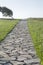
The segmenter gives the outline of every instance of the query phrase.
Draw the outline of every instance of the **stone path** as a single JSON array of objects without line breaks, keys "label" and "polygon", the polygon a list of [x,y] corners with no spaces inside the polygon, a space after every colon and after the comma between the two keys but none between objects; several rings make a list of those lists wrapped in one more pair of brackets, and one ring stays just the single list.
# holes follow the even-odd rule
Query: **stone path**
[{"label": "stone path", "polygon": [[17,24],[17,25],[9,35],[8,33],[8,36],[4,39],[6,40],[3,40],[0,44],[0,65],[40,65],[40,61],[38,57],[37,58],[36,53],[34,49],[34,48],[30,35],[28,31],[27,22],[28,21],[23,21],[23,20],[18,23],[20,24]]}]

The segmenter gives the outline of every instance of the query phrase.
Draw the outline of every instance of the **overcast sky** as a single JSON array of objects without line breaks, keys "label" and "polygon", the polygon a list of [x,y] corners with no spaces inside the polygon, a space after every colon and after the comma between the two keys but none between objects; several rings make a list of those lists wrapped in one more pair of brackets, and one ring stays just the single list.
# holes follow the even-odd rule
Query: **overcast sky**
[{"label": "overcast sky", "polygon": [[[43,17],[43,0],[0,0],[0,6],[5,6],[12,10],[14,15],[12,16],[15,18],[22,18],[35,17]],[[2,17],[2,14],[0,12],[0,17]]]}]

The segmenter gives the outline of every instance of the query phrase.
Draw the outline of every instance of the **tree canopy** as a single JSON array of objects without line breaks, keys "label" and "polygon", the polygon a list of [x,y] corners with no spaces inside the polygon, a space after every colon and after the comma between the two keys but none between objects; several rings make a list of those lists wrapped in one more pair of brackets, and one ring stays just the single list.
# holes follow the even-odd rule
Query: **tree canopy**
[{"label": "tree canopy", "polygon": [[3,16],[7,16],[12,17],[13,15],[12,9],[11,11],[9,8],[5,7],[0,7],[0,12],[2,12]]},{"label": "tree canopy", "polygon": [[2,9],[2,8],[1,6],[0,9],[0,13]]}]

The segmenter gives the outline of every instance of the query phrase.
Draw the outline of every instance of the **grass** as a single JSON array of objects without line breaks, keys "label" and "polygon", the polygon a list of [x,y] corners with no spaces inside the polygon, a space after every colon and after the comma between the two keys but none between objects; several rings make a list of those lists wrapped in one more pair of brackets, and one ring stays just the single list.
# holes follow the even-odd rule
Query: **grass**
[{"label": "grass", "polygon": [[43,65],[43,19],[29,19],[28,22],[28,27],[30,31],[31,36],[34,44],[34,46],[36,50],[36,52],[41,61],[41,65]]},{"label": "grass", "polygon": [[6,36],[13,28],[18,22],[18,20],[0,20],[0,43]]}]

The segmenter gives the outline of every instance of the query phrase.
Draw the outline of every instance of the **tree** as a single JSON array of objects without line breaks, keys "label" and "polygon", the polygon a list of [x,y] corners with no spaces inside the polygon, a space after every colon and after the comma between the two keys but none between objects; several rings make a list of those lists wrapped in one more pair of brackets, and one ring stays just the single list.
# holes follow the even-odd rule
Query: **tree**
[{"label": "tree", "polygon": [[0,12],[2,12],[3,16],[7,16],[12,17],[13,15],[13,14],[12,10],[11,10],[6,7],[0,7]]},{"label": "tree", "polygon": [[1,6],[0,9],[0,13],[2,9],[2,8]]}]

